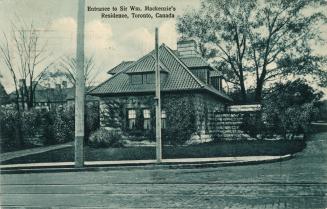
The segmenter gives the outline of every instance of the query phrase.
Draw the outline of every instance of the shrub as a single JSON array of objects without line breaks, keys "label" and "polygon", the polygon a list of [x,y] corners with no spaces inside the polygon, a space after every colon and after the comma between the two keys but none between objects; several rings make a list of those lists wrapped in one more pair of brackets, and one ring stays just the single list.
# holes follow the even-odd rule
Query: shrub
[{"label": "shrub", "polygon": [[28,146],[38,145],[42,145],[42,134],[41,136],[42,130],[42,122],[43,122],[41,113],[37,110],[31,110],[22,112],[21,121],[22,135],[24,138],[24,144]]},{"label": "shrub", "polygon": [[55,117],[54,121],[53,128],[55,135],[55,143],[62,143],[74,140],[74,131],[75,127],[74,120],[74,108],[62,108],[64,109],[59,109],[55,111],[54,110]]},{"label": "shrub", "polygon": [[6,151],[16,150],[21,148],[34,146],[43,144],[42,130],[43,128],[42,123],[43,125],[42,115],[40,111],[34,110],[25,111],[21,113],[20,118],[16,109],[11,108],[7,108],[3,107],[0,110],[0,122],[1,130],[0,134],[1,140],[1,148]]},{"label": "shrub", "polygon": [[91,135],[89,138],[89,145],[93,147],[101,148],[106,147],[122,147],[122,136],[120,132],[116,130],[108,130],[104,128],[101,128],[99,129],[93,133]]},{"label": "shrub", "polygon": [[[49,145],[68,142],[74,140],[74,107],[55,108],[45,111],[37,109],[33,109],[26,111],[22,111],[21,114],[20,121],[16,109],[8,107],[0,107],[0,129],[1,147],[2,151],[6,151],[15,150],[27,147],[39,145]],[[87,106],[86,110],[85,125],[85,140],[89,135],[89,134],[97,129],[99,125],[99,118],[98,109],[96,105],[92,106]],[[18,123],[22,124],[20,130],[18,130]]]},{"label": "shrub", "polygon": [[327,101],[326,99],[324,100],[319,102],[319,113],[318,120],[321,120],[327,122]]},{"label": "shrub", "polygon": [[266,129],[265,125],[262,121],[261,114],[261,112],[253,112],[251,113],[244,113],[242,120],[242,124],[240,125],[240,129],[244,131],[245,133],[254,138],[257,138],[259,134],[262,135],[264,135],[266,131]]},{"label": "shrub", "polygon": [[232,91],[229,93],[229,95],[233,100],[233,104],[236,105],[253,104],[255,104],[256,103],[255,98],[255,89],[251,88],[247,89],[246,94],[246,101],[243,101],[243,94],[242,94],[240,89],[239,88],[235,88],[230,90]]},{"label": "shrub", "polygon": [[192,98],[188,97],[181,97],[173,95],[169,95],[169,99],[163,100],[163,107],[166,111],[167,117],[167,128],[162,131],[163,142],[169,144],[183,144],[190,139],[191,135],[196,131],[195,116],[195,109],[194,104]]},{"label": "shrub", "polygon": [[17,127],[18,119],[18,115],[16,110],[3,108],[0,107],[0,129],[1,147],[1,151],[9,151],[14,149],[20,146],[22,143],[18,135],[18,125]]},{"label": "shrub", "polygon": [[85,139],[88,139],[91,133],[95,131],[99,128],[100,121],[99,116],[99,108],[98,104],[87,104],[85,111]]},{"label": "shrub", "polygon": [[58,142],[56,139],[56,134],[54,129],[54,125],[56,117],[55,111],[48,111],[44,112],[42,117],[44,122],[43,125],[42,135],[44,139],[44,144],[46,145],[50,145],[57,144]]},{"label": "shrub", "polygon": [[270,133],[282,135],[285,139],[288,136],[294,137],[294,135],[303,134],[307,134],[310,130],[310,124],[317,116],[319,111],[318,106],[318,100],[321,96],[321,93],[316,93],[313,88],[312,88],[303,81],[301,80],[294,81],[290,81],[285,84],[277,84],[269,90],[269,93],[265,96],[262,111],[263,111],[264,121],[269,128]]}]

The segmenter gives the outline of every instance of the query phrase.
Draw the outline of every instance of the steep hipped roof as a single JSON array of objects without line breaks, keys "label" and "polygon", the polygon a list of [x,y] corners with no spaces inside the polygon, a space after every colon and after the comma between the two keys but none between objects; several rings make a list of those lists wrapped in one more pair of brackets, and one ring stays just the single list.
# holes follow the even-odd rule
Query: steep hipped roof
[{"label": "steep hipped roof", "polygon": [[[159,48],[159,52],[160,66],[164,66],[169,73],[167,80],[161,84],[161,91],[172,91],[195,90],[204,90],[214,94],[226,100],[231,101],[231,98],[225,94],[206,84],[196,77],[180,59],[175,55],[171,49],[163,44]],[[133,69],[137,69],[141,71],[141,73],[143,69],[151,69],[155,63],[151,61],[147,62],[144,60],[150,59],[154,55],[154,51],[152,51],[141,58],[107,80],[91,91],[90,94],[95,95],[102,95],[117,94],[126,93],[149,92],[154,92],[155,88],[155,84],[150,84],[134,85],[130,83],[129,75],[127,74],[129,70]]]},{"label": "steep hipped roof", "polygon": [[210,65],[201,57],[195,56],[191,56],[193,57],[186,57],[180,58],[183,63],[188,67],[190,68],[201,67],[210,67]]},{"label": "steep hipped roof", "polygon": [[106,73],[110,74],[114,74],[118,73],[126,68],[132,64],[133,64],[134,61],[124,61],[122,62],[118,65],[113,68]]},{"label": "steep hipped roof", "polygon": [[[139,73],[150,72],[154,72],[155,70],[155,62],[156,64],[155,58],[153,55],[153,53],[149,53],[148,55],[144,56],[142,60],[139,60],[137,64],[129,67],[125,72],[126,73]],[[160,68],[160,71],[169,72],[165,66],[160,62],[159,64]]]}]

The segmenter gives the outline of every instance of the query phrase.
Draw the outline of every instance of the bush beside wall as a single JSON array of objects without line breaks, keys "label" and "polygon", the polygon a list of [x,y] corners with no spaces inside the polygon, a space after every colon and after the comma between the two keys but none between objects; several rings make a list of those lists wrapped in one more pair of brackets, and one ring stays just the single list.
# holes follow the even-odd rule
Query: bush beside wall
[{"label": "bush beside wall", "polygon": [[166,110],[167,116],[167,128],[162,131],[163,143],[168,144],[182,144],[189,140],[191,136],[197,129],[196,124],[196,113],[193,98],[188,96],[182,97],[178,95],[167,95],[168,99],[163,98],[162,108]]},{"label": "bush beside wall", "polygon": [[122,137],[121,132],[120,132],[116,130],[108,130],[104,128],[101,128],[99,129],[90,135],[88,143],[91,147],[101,148],[108,147],[121,147],[123,146],[122,141]]},{"label": "bush beside wall", "polygon": [[[74,108],[68,107],[54,109],[50,109],[49,111],[34,109],[27,111],[21,112],[21,133],[19,138],[17,123],[19,118],[17,111],[14,109],[0,107],[0,132],[1,142],[0,146],[2,152],[22,149],[35,146],[41,146],[50,145],[68,142],[74,140]],[[85,126],[85,134],[86,138],[99,127],[99,116],[96,107],[87,107],[86,109]]]}]

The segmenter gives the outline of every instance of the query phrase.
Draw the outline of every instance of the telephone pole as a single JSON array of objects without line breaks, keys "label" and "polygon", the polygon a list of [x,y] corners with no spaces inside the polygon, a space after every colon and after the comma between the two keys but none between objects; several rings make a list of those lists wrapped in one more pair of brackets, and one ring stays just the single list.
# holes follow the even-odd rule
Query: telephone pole
[{"label": "telephone pole", "polygon": [[160,163],[162,159],[162,150],[161,131],[161,107],[160,88],[160,78],[159,59],[159,46],[158,41],[159,43],[158,36],[158,28],[155,28],[155,55],[156,59],[155,70],[155,98],[156,104],[155,102],[156,108],[155,113],[156,111],[156,157],[157,163]]},{"label": "telephone pole", "polygon": [[80,168],[84,166],[84,119],[85,105],[84,107],[85,99],[85,89],[84,66],[84,38],[85,16],[85,0],[78,0],[78,8],[77,31],[77,35],[76,58],[77,67],[76,72],[75,95],[75,167]]}]

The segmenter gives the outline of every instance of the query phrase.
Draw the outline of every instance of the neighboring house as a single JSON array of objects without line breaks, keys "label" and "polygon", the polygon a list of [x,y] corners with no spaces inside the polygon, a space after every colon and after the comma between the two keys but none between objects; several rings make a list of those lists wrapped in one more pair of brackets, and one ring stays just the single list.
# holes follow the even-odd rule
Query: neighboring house
[{"label": "neighboring house", "polygon": [[[55,108],[62,106],[73,106],[74,104],[75,88],[73,87],[67,87],[67,82],[63,80],[62,84],[56,84],[54,88],[49,87],[45,87],[39,84],[37,85],[35,90],[34,95],[33,105],[35,109],[45,109],[47,110]],[[92,103],[93,104],[98,104],[98,98],[95,97],[90,95],[86,95],[86,103],[88,104]],[[23,88],[20,88],[20,93],[19,102],[22,106],[23,101],[21,95],[24,95]],[[14,101],[16,98],[16,92],[12,92],[10,95],[11,101]],[[26,101],[25,103],[25,107],[27,107]],[[22,80],[19,82],[23,82]]]},{"label": "neighboring house", "polygon": [[[196,42],[192,40],[183,40],[178,42],[176,52],[163,44],[159,48],[159,61],[161,81],[161,87],[162,127],[163,129],[175,126],[171,119],[177,113],[174,107],[184,103],[190,112],[194,113],[194,122],[196,126],[196,132],[208,133],[212,127],[211,120],[214,116],[216,112],[224,111],[226,107],[232,100],[229,96],[225,94],[222,88],[222,79],[220,73],[206,62],[197,52]],[[134,130],[144,134],[154,129],[155,125],[154,121],[155,111],[154,101],[155,83],[155,52],[154,50],[135,61],[123,62],[107,72],[113,76],[89,92],[92,95],[100,97],[100,122],[102,127],[117,128],[127,132]],[[182,108],[177,111],[187,111]]]}]

